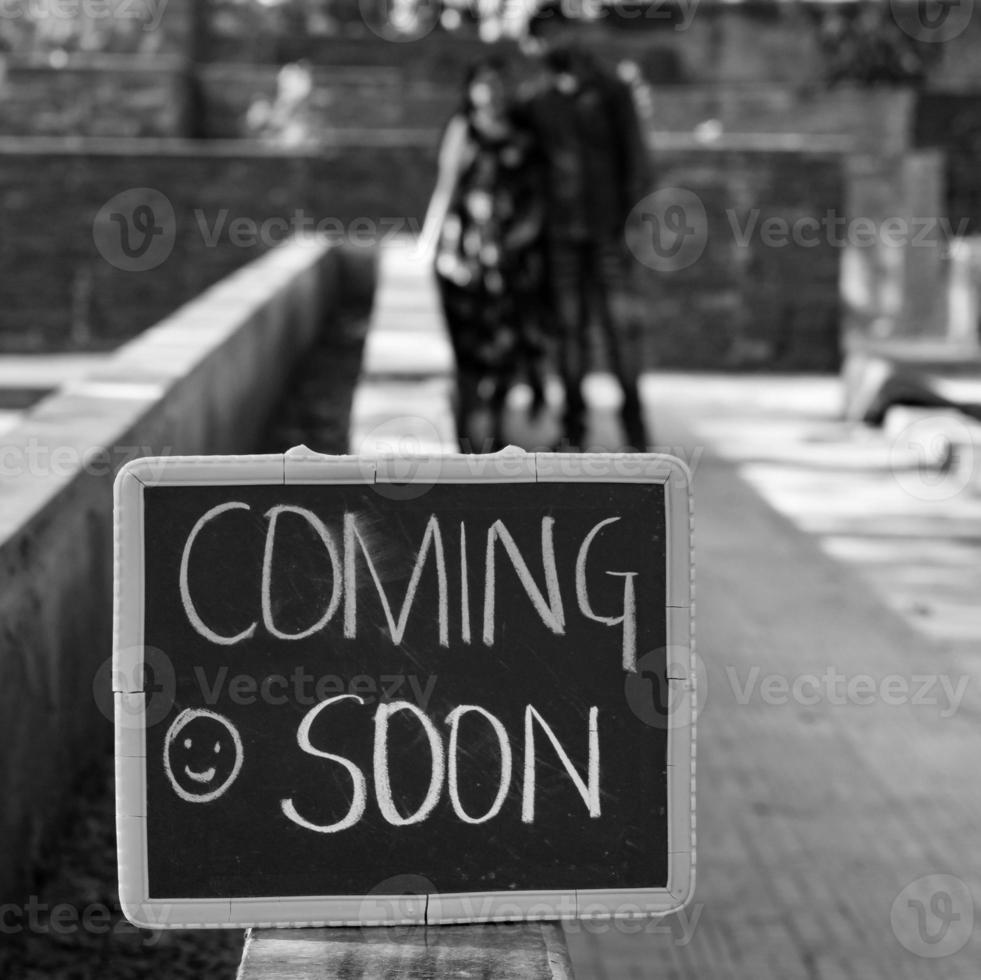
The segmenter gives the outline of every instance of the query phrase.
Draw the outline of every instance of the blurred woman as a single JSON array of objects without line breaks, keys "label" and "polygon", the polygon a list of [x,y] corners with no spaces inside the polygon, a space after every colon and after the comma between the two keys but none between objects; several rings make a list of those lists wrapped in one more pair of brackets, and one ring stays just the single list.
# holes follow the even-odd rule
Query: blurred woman
[{"label": "blurred woman", "polygon": [[490,452],[504,445],[503,422],[505,399],[514,382],[523,375],[532,387],[534,412],[544,407],[544,333],[542,326],[543,261],[540,240],[544,215],[542,168],[530,133],[517,123],[510,109],[503,66],[494,59],[473,66],[466,79],[462,104],[445,129],[439,156],[439,174],[422,235],[423,244],[433,243],[436,277],[457,364],[456,421],[461,450],[474,451],[474,417],[479,410],[490,414]]}]

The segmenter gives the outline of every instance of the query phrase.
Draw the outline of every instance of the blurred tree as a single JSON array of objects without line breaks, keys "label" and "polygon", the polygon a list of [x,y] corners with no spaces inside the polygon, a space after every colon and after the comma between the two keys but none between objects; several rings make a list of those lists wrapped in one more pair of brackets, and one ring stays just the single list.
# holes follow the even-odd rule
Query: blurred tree
[{"label": "blurred tree", "polygon": [[920,85],[924,83],[929,69],[941,52],[941,44],[920,41],[901,29],[893,15],[891,4],[880,0],[862,0],[855,4],[837,6],[832,4],[818,8],[818,38],[824,61],[824,80],[829,87],[846,82],[870,87],[884,85]]}]

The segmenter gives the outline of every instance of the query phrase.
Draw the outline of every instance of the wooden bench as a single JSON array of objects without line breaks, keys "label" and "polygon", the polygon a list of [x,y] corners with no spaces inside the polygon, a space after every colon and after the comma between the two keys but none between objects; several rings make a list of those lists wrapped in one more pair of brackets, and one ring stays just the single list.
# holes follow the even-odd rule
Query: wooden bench
[{"label": "wooden bench", "polygon": [[504,924],[279,930],[259,929],[249,930],[238,980],[353,980],[357,978],[394,978],[401,980],[443,980],[447,978],[480,978],[484,980],[572,980],[573,975],[561,926],[551,923],[510,923]]},{"label": "wooden bench", "polygon": [[845,418],[877,425],[881,424],[889,408],[898,405],[955,409],[972,418],[981,419],[981,352],[978,348],[938,343],[889,341],[891,342],[855,344],[848,352],[842,372],[845,388]]}]

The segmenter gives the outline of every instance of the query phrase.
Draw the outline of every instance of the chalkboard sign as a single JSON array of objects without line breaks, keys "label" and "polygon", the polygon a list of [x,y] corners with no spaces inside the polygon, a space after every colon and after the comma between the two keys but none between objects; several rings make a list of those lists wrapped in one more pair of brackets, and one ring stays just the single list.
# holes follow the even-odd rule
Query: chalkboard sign
[{"label": "chalkboard sign", "polygon": [[678,908],[690,897],[694,866],[690,488],[684,464],[664,455],[534,455],[512,450],[495,456],[370,459],[293,452],[277,456],[142,459],[124,467],[116,483],[116,625],[114,663],[120,891],[124,912],[134,923],[155,927],[458,922],[652,915]]}]

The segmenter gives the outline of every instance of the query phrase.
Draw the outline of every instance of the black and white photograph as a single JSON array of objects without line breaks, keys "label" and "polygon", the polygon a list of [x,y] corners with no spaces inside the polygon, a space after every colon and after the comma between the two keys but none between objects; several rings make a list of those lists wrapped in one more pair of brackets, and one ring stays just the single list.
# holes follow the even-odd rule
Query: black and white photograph
[{"label": "black and white photograph", "polygon": [[981,972],[981,501],[981,16],[973,0],[0,0],[0,980],[977,980]]}]

